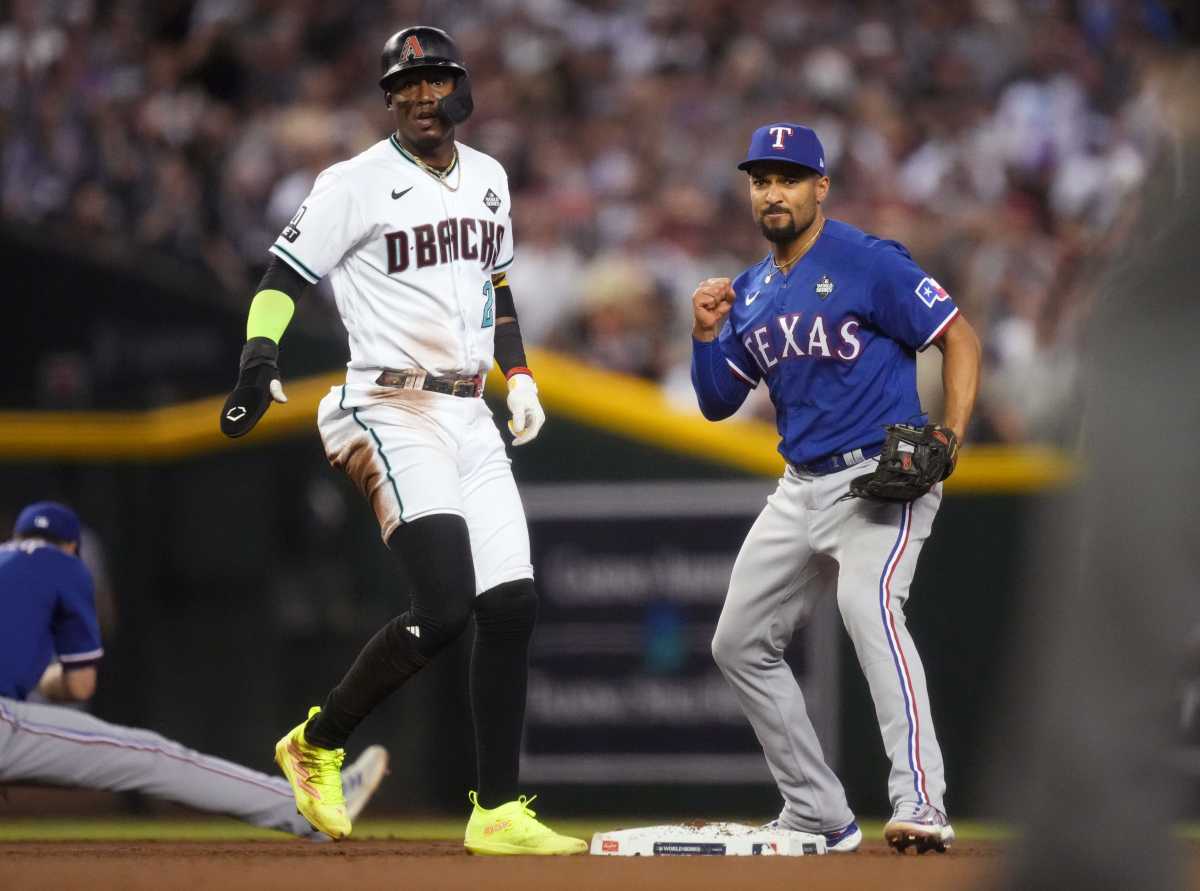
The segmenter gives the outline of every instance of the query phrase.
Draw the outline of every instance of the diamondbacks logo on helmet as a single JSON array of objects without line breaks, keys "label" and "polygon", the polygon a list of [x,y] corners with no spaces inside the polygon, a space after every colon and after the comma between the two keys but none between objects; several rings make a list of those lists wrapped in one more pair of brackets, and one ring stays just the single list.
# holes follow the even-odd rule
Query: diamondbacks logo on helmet
[{"label": "diamondbacks logo on helmet", "polygon": [[399,62],[407,62],[415,58],[423,58],[425,54],[416,35],[409,35],[404,42],[401,50]]}]

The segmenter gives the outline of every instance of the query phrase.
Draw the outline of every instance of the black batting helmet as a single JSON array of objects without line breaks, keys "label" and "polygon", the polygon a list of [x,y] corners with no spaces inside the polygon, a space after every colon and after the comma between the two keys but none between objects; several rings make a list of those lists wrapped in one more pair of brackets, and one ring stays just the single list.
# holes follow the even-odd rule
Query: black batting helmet
[{"label": "black batting helmet", "polygon": [[434,68],[452,71],[457,76],[454,90],[439,102],[439,112],[453,124],[459,124],[466,120],[473,110],[469,76],[457,45],[445,31],[431,26],[413,26],[397,32],[386,41],[381,54],[381,77],[379,83],[385,93],[389,92],[389,82],[399,74],[417,69]]}]

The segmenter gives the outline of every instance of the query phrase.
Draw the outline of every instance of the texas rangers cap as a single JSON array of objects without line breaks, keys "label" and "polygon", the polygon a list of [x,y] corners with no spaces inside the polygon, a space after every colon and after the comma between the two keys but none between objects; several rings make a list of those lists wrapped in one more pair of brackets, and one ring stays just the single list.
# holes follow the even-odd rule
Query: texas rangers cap
[{"label": "texas rangers cap", "polygon": [[824,150],[817,135],[812,129],[799,124],[783,122],[768,124],[755,130],[751,139],[746,159],[738,165],[738,169],[745,170],[756,161],[785,161],[810,168],[824,176],[826,172]]},{"label": "texas rangers cap", "polygon": [[29,537],[43,537],[66,543],[76,543],[80,542],[81,528],[78,516],[69,508],[56,502],[42,501],[26,506],[18,516],[14,529],[14,534]]}]

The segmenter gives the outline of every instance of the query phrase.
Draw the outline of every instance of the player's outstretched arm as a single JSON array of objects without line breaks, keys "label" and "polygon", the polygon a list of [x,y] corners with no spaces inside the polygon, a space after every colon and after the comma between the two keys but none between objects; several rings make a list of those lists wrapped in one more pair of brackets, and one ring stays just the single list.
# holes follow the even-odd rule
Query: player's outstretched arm
[{"label": "player's outstretched arm", "polygon": [[233,439],[249,433],[266,412],[272,402],[286,403],[278,366],[279,343],[294,312],[294,302],[309,286],[307,281],[277,257],[273,257],[251,303],[247,323],[247,340],[240,355],[238,382],[221,409],[220,430]]},{"label": "player's outstretched arm", "polygon": [[505,273],[493,275],[493,286],[495,290],[496,320],[494,351],[495,358],[507,380],[509,392],[506,402],[512,417],[507,425],[514,436],[513,445],[518,446],[526,444],[536,438],[547,418],[540,402],[536,383],[528,366],[516,312],[515,301]]}]

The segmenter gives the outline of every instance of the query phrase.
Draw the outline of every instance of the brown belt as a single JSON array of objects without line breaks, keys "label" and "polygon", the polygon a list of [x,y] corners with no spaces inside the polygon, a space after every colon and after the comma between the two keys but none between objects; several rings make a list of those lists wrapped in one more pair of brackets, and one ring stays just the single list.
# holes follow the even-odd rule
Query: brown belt
[{"label": "brown belt", "polygon": [[483,377],[479,375],[469,376],[448,375],[440,376],[432,375],[420,369],[408,369],[400,370],[384,369],[374,382],[378,385],[410,390],[422,390],[440,393],[466,398],[480,396],[483,391]]}]

